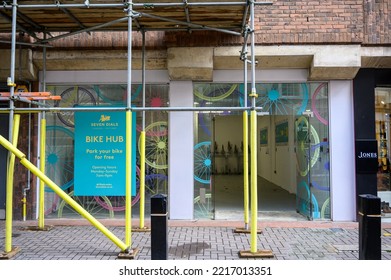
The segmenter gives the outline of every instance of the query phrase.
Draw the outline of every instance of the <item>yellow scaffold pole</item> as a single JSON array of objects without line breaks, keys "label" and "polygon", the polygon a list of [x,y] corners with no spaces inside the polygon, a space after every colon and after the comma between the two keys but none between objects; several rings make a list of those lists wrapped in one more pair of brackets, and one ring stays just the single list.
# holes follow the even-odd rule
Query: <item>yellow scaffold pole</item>
[{"label": "yellow scaffold pole", "polygon": [[125,243],[129,248],[131,245],[131,189],[131,176],[132,176],[131,172],[132,153],[131,155],[132,131],[131,127],[132,125],[132,120],[131,111],[127,109],[126,114],[126,175],[125,182],[126,186],[125,191],[126,192],[125,201],[126,206],[125,213]]},{"label": "yellow scaffold pole", "polygon": [[[13,181],[15,161],[15,155],[11,152],[9,159],[7,175],[6,198],[6,216],[5,251],[7,253],[11,252],[12,248],[12,232],[13,210]],[[20,115],[16,114],[14,117],[13,127],[12,142],[14,146],[17,146],[18,134],[19,133]]]},{"label": "yellow scaffold pole", "polygon": [[60,197],[81,215],[85,218],[94,226],[100,231],[122,250],[127,251],[129,247],[111,232],[88,212],[74,200],[50,179],[44,174],[26,158],[25,154],[19,150],[6,139],[0,135],[0,144],[20,159],[21,164],[31,171],[32,173],[38,177]]},{"label": "yellow scaffold pole", "polygon": [[[44,117],[41,121],[40,134],[41,134],[40,139],[40,170],[44,175],[45,173],[45,168],[46,154],[45,150],[46,144],[46,120]],[[38,225],[39,229],[44,229],[44,211],[45,207],[44,203],[44,198],[45,194],[44,190],[45,186],[44,182],[40,179],[39,200],[39,208]]]},{"label": "yellow scaffold pole", "polygon": [[143,130],[140,135],[140,190],[139,188],[140,196],[140,229],[143,229],[145,226],[144,222],[145,202],[145,131]]},{"label": "yellow scaffold pole", "polygon": [[255,108],[256,106],[256,98],[258,97],[255,84],[255,46],[254,9],[254,2],[250,2],[250,19],[251,41],[251,94],[248,96],[251,97],[251,105],[252,107],[250,115],[250,131],[251,171],[251,210],[251,227],[250,231],[251,235],[250,242],[250,251],[244,251],[240,252],[240,256],[245,257],[273,257],[271,250],[257,250],[258,218],[258,199],[257,184],[258,170],[257,159],[258,155],[257,150],[257,113]]},{"label": "yellow scaffold pole", "polygon": [[243,165],[244,195],[244,216],[245,230],[248,230],[249,218],[249,195],[248,174],[248,112],[244,110],[243,115],[243,160],[244,164]]},{"label": "yellow scaffold pole", "polygon": [[250,131],[251,137],[250,142],[251,148],[251,230],[251,252],[256,254],[257,250],[257,238],[258,206],[257,202],[258,198],[257,189],[257,145],[256,141],[257,137],[257,118],[256,111],[252,109],[250,117],[250,123],[251,127]]}]

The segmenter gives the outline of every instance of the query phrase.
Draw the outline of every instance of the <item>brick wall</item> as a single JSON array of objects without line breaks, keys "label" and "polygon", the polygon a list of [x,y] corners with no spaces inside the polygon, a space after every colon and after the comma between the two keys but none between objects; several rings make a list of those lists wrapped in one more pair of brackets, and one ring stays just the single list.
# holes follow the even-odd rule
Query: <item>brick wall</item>
[{"label": "brick wall", "polygon": [[[280,44],[391,44],[391,38],[391,5],[390,0],[274,0],[271,6],[256,6],[255,26],[256,32],[256,41],[258,45]],[[206,31],[176,32],[146,32],[146,48],[151,49],[159,49],[169,47],[218,46],[241,45],[243,41],[242,37],[219,32]],[[52,46],[59,48],[116,49],[127,48],[127,32],[94,32],[90,34],[84,33],[51,42]],[[138,50],[142,45],[141,32],[133,32],[133,47]]]},{"label": "brick wall", "polygon": [[[28,172],[26,168],[21,164],[19,159],[16,157],[15,166],[15,174],[18,174],[14,178],[13,213],[14,219],[18,220],[22,220],[23,216],[22,207],[23,189],[27,187],[28,177]],[[21,114],[21,124],[19,132],[18,147],[27,157],[28,153],[29,137],[28,138],[29,130],[28,122],[29,120],[29,114]],[[35,212],[36,202],[36,177],[32,174],[30,177],[30,181],[31,187],[30,191],[27,191],[27,219],[32,219]],[[36,152],[38,143],[37,138],[37,114],[31,114],[31,136],[32,138],[30,144],[32,145],[31,148],[30,161],[35,164],[37,163],[37,157]],[[17,107],[26,107],[25,104],[18,104]]]},{"label": "brick wall", "polygon": [[272,6],[257,6],[255,27],[256,31],[256,39],[258,44],[290,44],[323,43],[361,43],[363,39],[364,20],[363,11],[363,0],[351,0],[347,1],[337,0],[285,0],[283,1],[274,1]]},{"label": "brick wall", "polygon": [[373,45],[374,44],[391,44],[391,4],[390,0],[364,0],[364,12],[365,18],[364,33],[364,37],[363,44]]}]

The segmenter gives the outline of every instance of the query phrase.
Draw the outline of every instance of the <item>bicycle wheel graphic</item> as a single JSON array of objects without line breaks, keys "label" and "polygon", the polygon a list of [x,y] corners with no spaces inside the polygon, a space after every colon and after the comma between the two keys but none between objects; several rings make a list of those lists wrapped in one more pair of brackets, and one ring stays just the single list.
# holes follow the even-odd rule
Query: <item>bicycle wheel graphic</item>
[{"label": "bicycle wheel graphic", "polygon": [[[118,86],[120,85],[95,85],[91,88],[97,93],[98,98],[96,103],[102,104],[106,104],[110,106],[126,106],[127,85]],[[142,86],[141,84],[136,87],[136,85],[132,85],[131,96],[132,101],[136,100],[142,90]]]},{"label": "bicycle wheel graphic", "polygon": [[[88,213],[92,215],[96,218],[114,218],[114,211],[111,209],[107,209],[103,207],[96,201],[95,197],[89,196],[74,196],[74,192],[73,190],[67,194],[88,212]],[[58,218],[76,216],[81,215],[76,211],[68,204],[63,199],[60,203],[58,210]],[[110,205],[110,201],[107,197],[103,196],[100,199],[104,200],[107,205]]]},{"label": "bicycle wheel graphic", "polygon": [[[73,180],[74,168],[73,164],[74,160],[73,152],[74,146],[74,135],[72,131],[64,127],[60,126],[46,126],[46,174],[50,179],[64,190],[70,187],[70,185]],[[46,188],[45,191],[51,191],[51,188]]]},{"label": "bicycle wheel graphic", "polygon": [[[57,185],[63,190],[69,189],[73,184],[73,164],[74,160],[73,153],[73,143],[74,135],[72,131],[62,126],[46,126],[46,148],[45,171],[46,175]],[[57,209],[59,198],[49,187],[45,186],[45,215],[49,214],[53,212]]]},{"label": "bicycle wheel graphic", "polygon": [[[299,140],[298,147],[296,151],[297,169],[301,176],[305,177],[308,174],[309,168],[314,166],[317,161],[319,157],[320,151],[320,140],[317,132],[315,128],[311,125],[309,123],[306,117],[302,116],[297,119],[296,125],[296,131],[305,131],[310,131],[310,144],[306,143],[307,136],[301,136],[302,140]],[[308,160],[308,154],[311,157]],[[304,130],[303,129],[303,127],[307,128]],[[310,129],[308,129],[309,125]]]},{"label": "bicycle wheel graphic", "polygon": [[203,100],[205,100],[211,102],[218,101],[224,99],[233,93],[235,89],[236,89],[238,85],[236,84],[198,84],[194,86],[194,95]]},{"label": "bicycle wheel graphic", "polygon": [[212,166],[211,153],[211,142],[209,141],[204,141],[206,142],[201,142],[195,145],[194,148],[194,179],[201,183],[206,184],[210,184],[210,178]]},{"label": "bicycle wheel graphic", "polygon": [[[168,166],[167,162],[168,150],[168,144],[167,133],[168,127],[167,122],[160,121],[151,124],[145,128],[146,139],[145,140],[145,162],[150,166],[156,169],[166,169]],[[141,138],[139,138],[138,145],[138,150],[140,151]]]},{"label": "bicycle wheel graphic", "polygon": [[[126,208],[126,196],[106,196],[102,197],[100,196],[94,196],[95,200],[104,208],[108,210],[115,211],[124,211]],[[136,168],[136,195],[132,198],[131,205],[133,206],[138,202],[140,198],[139,187],[139,180],[140,170],[138,166]],[[109,202],[111,203],[107,203],[107,199]]]},{"label": "bicycle wheel graphic", "polygon": [[305,110],[307,106],[308,102],[308,89],[307,84],[304,83],[300,84],[257,84],[256,88],[259,95],[256,102],[258,107],[262,107],[264,112],[269,112],[270,114],[285,115],[289,115],[293,113],[297,115],[301,115]]},{"label": "bicycle wheel graphic", "polygon": [[315,90],[311,100],[311,107],[314,114],[319,121],[323,124],[327,126],[328,124],[328,104],[327,87],[327,83],[322,83]]},{"label": "bicycle wheel graphic", "polygon": [[325,202],[323,204],[321,208],[321,218],[324,219],[329,219],[331,218],[330,213],[330,198],[327,198]]},{"label": "bicycle wheel graphic", "polygon": [[[76,86],[67,89],[61,93],[61,101],[56,102],[55,106],[57,107],[72,108],[78,106],[96,106],[96,101],[93,94],[85,88]],[[70,127],[74,127],[74,112],[70,111],[61,111],[57,113],[58,118],[66,125]]]},{"label": "bicycle wheel graphic", "polygon": [[[150,174],[146,175],[145,182],[146,193],[154,194],[161,193],[167,194],[167,176],[160,174]],[[108,196],[106,197],[95,197],[95,199],[100,205],[106,209],[111,210],[116,212],[125,211],[126,207],[126,196]],[[136,205],[136,203],[140,200],[139,183],[139,178],[137,178],[137,192],[136,196],[132,200],[132,206]],[[107,198],[111,203],[107,203],[106,199],[102,198]],[[139,168],[138,170],[138,176],[139,174]]]},{"label": "bicycle wheel graphic", "polygon": [[299,212],[309,216],[310,211],[311,209],[311,205],[310,205],[312,202],[312,213],[311,217],[314,218],[319,218],[320,216],[319,210],[319,206],[316,198],[313,193],[310,196],[310,190],[308,185],[305,181],[301,181],[298,185],[297,190],[296,200],[297,200],[296,204],[299,208]]},{"label": "bicycle wheel graphic", "polygon": [[208,218],[206,217],[212,218],[212,195],[211,193],[207,193],[206,195],[205,193],[205,200],[206,201],[202,202],[200,196],[195,197],[194,200],[194,218]]}]

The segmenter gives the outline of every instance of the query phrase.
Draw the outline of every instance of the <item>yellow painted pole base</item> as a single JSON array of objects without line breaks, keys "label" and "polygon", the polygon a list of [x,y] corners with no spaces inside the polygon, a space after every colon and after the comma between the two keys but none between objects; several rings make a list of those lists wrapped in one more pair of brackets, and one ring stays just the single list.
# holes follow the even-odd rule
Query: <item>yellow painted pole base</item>
[{"label": "yellow painted pole base", "polygon": [[55,227],[50,225],[45,225],[44,227],[36,226],[32,226],[24,227],[20,228],[20,230],[29,231],[49,231],[53,229]]},{"label": "yellow painted pole base", "polygon": [[20,250],[20,248],[18,247],[13,247],[10,252],[0,252],[0,260],[10,259],[16,255]]},{"label": "yellow painted pole base", "polygon": [[136,256],[139,250],[138,248],[133,248],[135,249],[130,249],[129,252],[120,252],[118,255],[118,259],[134,259]]},{"label": "yellow painted pole base", "polygon": [[[247,228],[249,229],[243,228],[236,228],[234,231],[234,233],[242,233],[249,234],[251,233],[251,229]],[[262,232],[262,230],[258,228],[257,229],[257,234],[261,234]]]},{"label": "yellow painted pole base", "polygon": [[139,227],[135,227],[137,228],[132,228],[132,232],[150,232],[151,230],[150,228],[146,227],[141,228]]},{"label": "yellow painted pole base", "polygon": [[273,258],[274,256],[272,251],[270,250],[258,250],[254,253],[249,250],[244,250],[246,251],[240,251],[239,253],[239,257],[245,258],[249,258],[254,257],[254,258],[258,257],[267,258]]}]

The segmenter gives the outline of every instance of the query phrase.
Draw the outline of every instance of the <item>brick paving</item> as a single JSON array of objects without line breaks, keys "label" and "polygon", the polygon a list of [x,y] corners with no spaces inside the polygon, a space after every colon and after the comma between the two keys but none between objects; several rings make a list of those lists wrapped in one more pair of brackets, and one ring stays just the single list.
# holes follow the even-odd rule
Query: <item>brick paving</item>
[{"label": "brick paving", "polygon": [[[310,222],[259,222],[259,228],[263,230],[257,237],[257,249],[262,250],[272,250],[275,260],[358,260],[358,223]],[[13,221],[13,231],[12,246],[21,249],[12,259],[17,260],[116,260],[121,250],[99,231],[84,220],[46,220],[46,225],[54,225],[50,231],[41,231],[31,230],[32,225],[37,226],[37,221]],[[235,233],[234,229],[243,226],[241,222],[223,221],[169,221],[168,234],[169,260],[226,260],[249,259],[263,259],[261,258],[240,258],[239,251],[250,250],[250,234],[240,233]],[[151,233],[132,231],[132,248],[139,249],[134,259],[141,260],[151,260]],[[382,247],[382,260],[391,260],[391,224],[383,222],[381,239]],[[125,228],[122,220],[107,220],[102,223],[120,239],[125,241]],[[5,222],[0,220],[0,254],[5,248]]]}]

